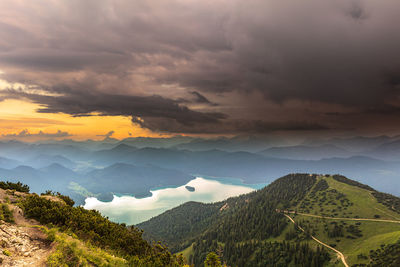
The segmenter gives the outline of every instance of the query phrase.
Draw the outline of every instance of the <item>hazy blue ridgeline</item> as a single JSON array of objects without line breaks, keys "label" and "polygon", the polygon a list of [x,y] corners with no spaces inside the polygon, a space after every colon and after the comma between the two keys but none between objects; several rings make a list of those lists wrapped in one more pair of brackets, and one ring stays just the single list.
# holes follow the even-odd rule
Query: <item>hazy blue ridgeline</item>
[{"label": "hazy blue ridgeline", "polygon": [[48,189],[71,195],[79,204],[83,204],[86,197],[95,196],[102,200],[112,201],[113,194],[127,194],[139,197],[149,196],[151,188],[176,187],[186,184],[194,178],[194,174],[200,174],[204,177],[230,177],[243,180],[247,184],[268,183],[277,177],[296,172],[339,173],[368,184],[382,191],[400,195],[400,163],[396,160],[400,158],[400,142],[398,137],[381,136],[372,138],[360,137],[324,140],[309,140],[297,145],[283,140],[274,140],[255,137],[245,137],[206,139],[186,137],[164,138],[129,138],[121,141],[113,140],[77,142],[72,140],[52,141],[31,144],[14,141],[0,142],[0,176],[3,180],[20,181],[29,184],[34,192],[42,192]]}]

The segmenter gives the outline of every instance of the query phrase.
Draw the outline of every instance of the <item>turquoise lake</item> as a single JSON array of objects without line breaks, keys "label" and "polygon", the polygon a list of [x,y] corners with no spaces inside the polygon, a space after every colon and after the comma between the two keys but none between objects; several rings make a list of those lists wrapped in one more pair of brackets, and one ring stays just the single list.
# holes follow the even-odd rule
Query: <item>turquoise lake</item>
[{"label": "turquoise lake", "polygon": [[[141,198],[135,198],[134,196],[122,195],[114,195],[113,200],[109,202],[103,202],[94,197],[90,197],[85,200],[84,208],[89,209],[95,209],[99,211],[105,216],[109,217],[113,221],[129,224],[137,224],[147,220],[177,206],[189,201],[194,201],[206,203],[221,201],[230,197],[241,195],[263,187],[267,184],[245,184],[240,179],[230,178],[221,178],[202,176],[198,176],[186,184],[178,187],[156,188],[151,190],[152,196]],[[194,188],[193,193],[185,187]]]}]

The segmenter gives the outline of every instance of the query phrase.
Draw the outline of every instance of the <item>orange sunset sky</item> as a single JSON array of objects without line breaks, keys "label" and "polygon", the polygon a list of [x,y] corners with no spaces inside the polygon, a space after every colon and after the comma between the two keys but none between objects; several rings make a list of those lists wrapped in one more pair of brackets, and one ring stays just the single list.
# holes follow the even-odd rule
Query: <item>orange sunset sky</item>
[{"label": "orange sunset sky", "polygon": [[40,132],[53,134],[59,131],[67,133],[71,136],[66,135],[59,137],[52,137],[55,139],[62,139],[67,138],[77,140],[83,140],[90,139],[97,140],[104,139],[104,135],[114,130],[113,138],[121,139],[129,137],[144,136],[152,137],[167,136],[149,131],[151,130],[144,129],[132,123],[130,118],[125,116],[97,116],[73,117],[67,114],[37,113],[36,111],[40,105],[21,100],[5,100],[0,103],[0,117],[1,139],[19,139],[17,135],[26,130],[33,136],[29,137],[27,136],[22,139],[25,141],[36,141],[42,139],[49,139],[36,134]]}]

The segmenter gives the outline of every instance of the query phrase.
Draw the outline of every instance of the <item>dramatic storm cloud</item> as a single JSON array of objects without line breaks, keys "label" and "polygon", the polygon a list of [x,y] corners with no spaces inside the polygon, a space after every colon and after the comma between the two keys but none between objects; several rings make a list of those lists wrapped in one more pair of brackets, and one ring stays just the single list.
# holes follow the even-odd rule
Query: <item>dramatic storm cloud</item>
[{"label": "dramatic storm cloud", "polygon": [[400,87],[400,36],[398,32],[400,4],[397,0],[321,1],[316,0],[294,1],[251,0],[247,1],[181,1],[5,1],[0,2],[0,78],[11,84],[23,84],[18,88],[2,88],[0,99],[24,99],[41,105],[40,113],[63,113],[75,116],[104,115],[131,117],[133,123],[154,131],[177,133],[266,133],[272,131],[341,131],[375,133],[398,132],[400,103],[399,95]]}]

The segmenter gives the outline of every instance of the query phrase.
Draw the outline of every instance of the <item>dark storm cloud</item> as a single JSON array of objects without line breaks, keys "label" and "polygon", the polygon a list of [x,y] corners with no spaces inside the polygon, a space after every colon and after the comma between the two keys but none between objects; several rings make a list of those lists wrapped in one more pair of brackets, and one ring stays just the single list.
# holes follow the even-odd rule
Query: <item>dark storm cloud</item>
[{"label": "dark storm cloud", "polygon": [[[399,76],[400,70],[400,36],[398,32],[400,5],[398,1],[353,0],[323,1],[318,0],[290,1],[257,0],[173,1],[37,1],[15,2],[17,1],[0,1],[0,69],[6,72],[0,76],[8,81],[34,85],[50,93],[61,93],[58,97],[33,94],[24,96],[45,106],[40,112],[61,112],[81,117],[95,111],[103,115],[128,115],[146,127],[166,131],[200,132],[207,125],[215,131],[263,131],[267,129],[293,129],[282,124],[278,128],[271,119],[264,119],[262,114],[270,114],[277,121],[295,122],[300,125],[307,124],[310,113],[314,118],[314,131],[329,125],[347,128],[346,120],[341,120],[341,116],[324,116],[324,114],[342,114],[350,111],[365,116],[360,122],[367,122],[372,110],[384,117],[395,107],[400,106]],[[315,110],[315,102],[319,105],[336,105],[337,110]],[[260,113],[252,110],[268,109],[272,102],[280,107]],[[250,97],[257,93],[265,100],[256,102]],[[290,100],[300,104],[294,109],[286,106]],[[231,105],[223,99],[229,99],[238,104]]]},{"label": "dark storm cloud", "polygon": [[375,107],[371,107],[364,112],[374,114],[389,115],[398,116],[400,113],[400,107],[396,106],[386,105],[387,106]]},{"label": "dark storm cloud", "polygon": [[209,123],[190,125],[183,125],[176,123],[176,121],[170,119],[150,118],[144,120],[133,117],[132,122],[140,125],[141,127],[150,129],[154,131],[175,133],[198,134],[266,134],[279,131],[317,131],[330,130],[329,127],[315,123],[305,121],[295,122],[269,122],[258,120],[226,120],[219,124]]},{"label": "dark storm cloud", "polygon": [[348,11],[348,15],[352,18],[356,20],[360,20],[365,19],[369,16],[368,15],[362,2],[363,1],[354,1],[350,2],[351,5]]},{"label": "dark storm cloud", "polygon": [[373,106],[369,107],[365,109],[355,111],[345,112],[328,112],[324,113],[325,115],[330,116],[342,116],[361,115],[367,115],[365,114],[372,115],[379,115],[394,116],[398,116],[400,113],[400,106],[395,106],[391,105],[387,104],[389,105]]},{"label": "dark storm cloud", "polygon": [[52,91],[58,93],[63,92],[63,95],[57,96],[27,93],[17,90],[8,90],[5,94],[8,98],[27,99],[45,106],[36,110],[41,113],[62,113],[69,114],[73,116],[90,116],[94,113],[104,116],[115,116],[119,115],[143,118],[152,118],[171,119],[180,125],[193,125],[199,123],[218,123],[221,119],[225,119],[226,115],[221,113],[203,112],[197,112],[179,104],[179,101],[172,100],[155,95],[151,96],[134,96],[110,94],[106,94],[99,92],[78,92],[72,91],[67,87],[57,87]]},{"label": "dark storm cloud", "polygon": [[211,104],[211,103],[206,97],[199,93],[195,91],[190,92],[192,95],[196,97],[195,101],[196,103],[200,103]]},{"label": "dark storm cloud", "polygon": [[82,52],[78,51],[69,51],[49,49],[23,49],[19,50],[14,50],[3,53],[0,52],[0,63],[8,66],[19,67],[41,71],[63,71],[80,70],[88,67],[95,68],[99,68],[103,65],[111,66],[115,63],[120,64],[126,61],[126,57],[128,56],[115,53],[99,52],[94,53],[86,51]]},{"label": "dark storm cloud", "polygon": [[179,102],[184,103],[194,103],[207,105],[214,106],[218,106],[218,104],[212,102],[202,94],[196,91],[193,91],[189,92],[189,97],[187,98],[182,98],[178,99]]},{"label": "dark storm cloud", "polygon": [[400,90],[400,68],[396,70],[398,71],[397,72],[391,71],[393,72],[388,72],[384,73],[384,78],[386,83],[393,88],[397,90]]}]

